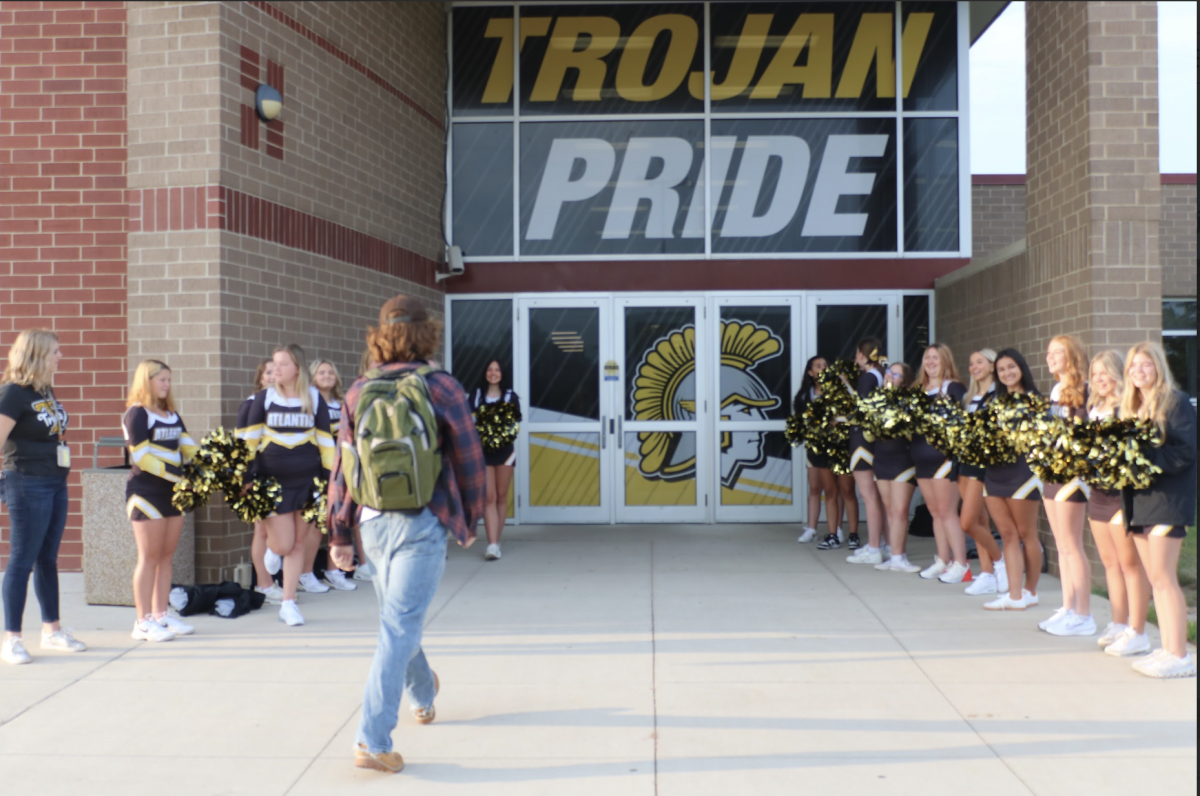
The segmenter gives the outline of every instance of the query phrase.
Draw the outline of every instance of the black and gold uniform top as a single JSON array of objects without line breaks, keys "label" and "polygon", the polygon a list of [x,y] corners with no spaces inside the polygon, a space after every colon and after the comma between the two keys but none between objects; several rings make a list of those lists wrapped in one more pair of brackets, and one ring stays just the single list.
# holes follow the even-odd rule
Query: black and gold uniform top
[{"label": "black and gold uniform top", "polygon": [[310,486],[314,477],[327,477],[334,462],[335,445],[331,430],[328,406],[315,387],[310,387],[310,400],[314,411],[304,412],[300,398],[284,398],[271,387],[256,394],[246,414],[245,425],[237,429],[237,436],[247,441],[254,458],[252,473],[276,477],[284,488]]},{"label": "black and gold uniform top", "polygon": [[341,419],[342,403],[335,399],[326,401],[330,420],[331,434],[336,443],[340,426]]},{"label": "black and gold uniform top", "polygon": [[190,436],[180,416],[174,412],[164,418],[148,411],[143,406],[133,406],[126,411],[122,422],[125,439],[129,450],[132,468],[128,481],[134,494],[154,493],[172,489],[172,485],[180,479],[180,465],[196,456],[198,446]]}]

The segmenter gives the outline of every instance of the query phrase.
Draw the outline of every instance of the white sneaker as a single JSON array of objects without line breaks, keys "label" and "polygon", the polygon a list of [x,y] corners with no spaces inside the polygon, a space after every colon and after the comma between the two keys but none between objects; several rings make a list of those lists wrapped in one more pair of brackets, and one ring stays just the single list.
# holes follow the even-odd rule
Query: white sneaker
[{"label": "white sneaker", "polygon": [[1109,621],[1097,642],[1101,648],[1106,648],[1114,643],[1124,634],[1128,627],[1127,625]]},{"label": "white sneaker", "polygon": [[970,568],[966,565],[952,562],[948,568],[937,578],[941,583],[950,584],[956,584],[961,583],[970,572]]},{"label": "white sneaker", "polygon": [[1156,679],[1187,678],[1196,676],[1196,664],[1190,653],[1185,653],[1185,657],[1179,658],[1163,650],[1163,653],[1151,660],[1143,667],[1137,670],[1143,674]]},{"label": "white sneaker", "polygon": [[882,560],[881,563],[875,564],[874,567],[877,571],[890,571],[897,560],[897,557],[893,556]]},{"label": "white sneaker", "polygon": [[916,573],[920,571],[920,567],[909,560],[906,554],[901,554],[897,556],[893,556],[890,560],[891,564],[890,571],[908,574]]},{"label": "white sneaker", "polygon": [[1004,593],[996,599],[984,604],[983,609],[991,611],[1024,611],[1027,607],[1026,599],[1024,594],[1020,600],[1013,600],[1008,593]]},{"label": "white sneaker", "polygon": [[920,572],[920,577],[924,579],[933,579],[938,577],[944,573],[948,569],[946,562],[935,556],[934,563],[924,570]]},{"label": "white sneaker", "polygon": [[281,557],[267,546],[264,557],[264,564],[269,574],[274,575],[281,570],[283,562]]},{"label": "white sneaker", "polygon": [[1132,668],[1140,673],[1145,674],[1145,670],[1155,661],[1159,658],[1167,654],[1162,648],[1156,648],[1145,657],[1133,663]]},{"label": "white sneaker", "polygon": [[345,573],[340,570],[334,569],[325,571],[325,579],[332,588],[341,591],[352,591],[357,589],[357,585],[346,578]]},{"label": "white sneaker", "polygon": [[997,581],[997,592],[1007,592],[1009,589],[1008,575],[1005,560],[1002,558],[994,563],[995,574]]},{"label": "white sneaker", "polygon": [[154,619],[155,622],[173,633],[177,636],[184,636],[194,634],[195,627],[177,618],[167,614],[160,619]]},{"label": "white sneaker", "polygon": [[808,543],[813,541],[817,535],[817,530],[807,526],[797,540],[800,543]]},{"label": "white sneaker", "polygon": [[1039,598],[1037,595],[1033,594],[1026,589],[1022,589],[1023,600],[1028,608],[1039,604]]},{"label": "white sneaker", "polygon": [[856,564],[879,564],[883,562],[882,551],[878,548],[871,548],[868,546],[863,546],[847,557],[846,562]]},{"label": "white sneaker", "polygon": [[279,605],[282,601],[283,592],[281,587],[276,584],[272,584],[269,588],[264,589],[255,585],[254,589],[257,593],[265,595],[264,604],[269,605]]},{"label": "white sneaker", "polygon": [[501,559],[501,549],[499,544],[489,544],[486,549],[485,555],[484,559],[489,561]]},{"label": "white sneaker", "polygon": [[1144,633],[1138,634],[1133,628],[1127,628],[1111,644],[1105,647],[1104,652],[1110,656],[1119,657],[1129,657],[1146,653],[1152,649],[1148,638]]},{"label": "white sneaker", "polygon": [[163,642],[176,639],[175,633],[160,625],[149,616],[135,623],[131,635],[132,639],[156,642]]},{"label": "white sneaker", "polygon": [[48,634],[43,631],[41,639],[41,648],[74,652],[81,652],[87,649],[86,644],[74,638],[72,629],[61,628],[57,631]]},{"label": "white sneaker", "polygon": [[314,573],[309,572],[301,575],[299,579],[299,588],[308,593],[325,593],[330,591],[330,587],[317,579]]},{"label": "white sneaker", "polygon": [[974,596],[993,594],[998,593],[998,584],[996,574],[983,572],[976,576],[973,582],[964,590],[966,594]]},{"label": "white sneaker", "polygon": [[10,664],[17,665],[27,664],[32,661],[32,657],[27,651],[20,637],[6,637],[0,650],[0,659]]},{"label": "white sneaker", "polygon": [[1069,614],[1074,613],[1064,606],[1059,608],[1048,618],[1038,623],[1039,630],[1046,630],[1052,625],[1064,620]]},{"label": "white sneaker", "polygon": [[1045,630],[1052,635],[1059,636],[1090,636],[1095,635],[1097,629],[1093,616],[1084,616],[1071,612],[1066,618],[1059,622],[1049,625]]},{"label": "white sneaker", "polygon": [[358,581],[371,582],[375,573],[375,569],[373,565],[369,560],[360,564],[355,570],[353,574],[353,579]]},{"label": "white sneaker", "polygon": [[281,603],[279,616],[280,620],[291,626],[299,626],[305,624],[304,619],[297,606],[295,600],[286,600]]}]

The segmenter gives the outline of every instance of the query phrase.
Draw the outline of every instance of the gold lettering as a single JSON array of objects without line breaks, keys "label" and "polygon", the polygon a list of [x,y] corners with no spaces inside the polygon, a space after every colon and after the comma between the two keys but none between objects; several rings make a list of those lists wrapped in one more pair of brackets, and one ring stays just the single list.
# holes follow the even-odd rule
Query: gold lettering
[{"label": "gold lettering", "polygon": [[[602,58],[612,51],[620,38],[620,27],[616,20],[606,17],[560,17],[557,21],[531,95],[531,101],[550,102],[557,100],[568,69],[576,69],[578,76],[572,95],[573,101],[599,101],[607,67]],[[588,36],[587,45],[581,50],[576,49],[581,34]]]},{"label": "gold lettering", "polygon": [[[662,14],[650,18],[641,23],[628,38],[616,73],[616,92],[624,99],[635,102],[647,102],[662,99],[672,94],[686,77],[698,44],[699,30],[694,18],[678,14]],[[650,51],[659,35],[665,31],[669,32],[670,40],[661,70],[654,82],[648,86],[644,84]]]},{"label": "gold lettering", "polygon": [[[892,14],[863,14],[836,92],[838,98],[861,98],[871,62],[876,61],[876,96],[880,98],[895,98],[894,32]],[[929,33],[934,15],[930,13],[910,13],[901,36],[903,59],[903,96],[908,96]]]},{"label": "gold lettering", "polygon": [[836,91],[836,98],[861,98],[871,62],[875,61],[876,73],[876,96],[880,98],[895,98],[895,80],[893,50],[894,31],[892,14],[863,13]]},{"label": "gold lettering", "polygon": [[[834,20],[833,14],[801,14],[779,48],[764,74],[751,93],[751,99],[776,99],[786,85],[803,84],[802,98],[829,98],[832,86],[832,55]],[[796,60],[807,46],[807,62],[802,66],[797,64]]]},{"label": "gold lettering", "polygon": [[[732,60],[724,81],[719,84],[715,82],[715,73],[712,74],[711,99],[714,101],[727,99],[737,96],[746,90],[752,80],[768,36],[774,14],[748,14],[736,44]],[[702,99],[704,95],[703,72],[693,72],[689,78],[689,92],[694,98]]]},{"label": "gold lettering", "polygon": [[[482,98],[482,103],[506,103],[510,101],[513,84],[513,38],[512,34],[513,20],[509,18],[494,18],[489,21],[484,38],[500,38],[500,44]],[[520,20],[521,31],[520,40],[521,49],[529,36],[544,36],[548,33],[551,20],[549,17],[527,17]]]}]

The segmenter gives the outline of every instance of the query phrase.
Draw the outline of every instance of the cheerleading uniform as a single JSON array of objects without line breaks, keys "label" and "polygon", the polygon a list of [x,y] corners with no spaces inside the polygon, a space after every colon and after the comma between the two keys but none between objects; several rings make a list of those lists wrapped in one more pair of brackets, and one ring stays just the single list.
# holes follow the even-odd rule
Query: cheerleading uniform
[{"label": "cheerleading uniform", "polygon": [[[500,397],[488,397],[482,388],[478,388],[472,397],[471,406],[473,414],[484,404],[492,404],[503,401],[514,405],[517,418],[521,417],[519,396],[512,390],[506,390]],[[483,449],[485,465],[490,467],[497,466],[515,466],[515,441],[495,450]]]},{"label": "cheerleading uniform", "polygon": [[[874,463],[875,443],[867,441],[861,428],[857,426],[851,426],[849,435],[850,467],[851,472],[872,470]],[[884,377],[880,371],[871,368],[861,373],[856,381],[856,390],[859,397],[865,397],[882,386]]]},{"label": "cheerleading uniform", "polygon": [[[1121,494],[1120,490],[1106,490],[1093,486],[1089,490],[1088,503],[1088,516],[1090,520],[1105,523],[1120,525],[1124,524],[1122,511]],[[1097,420],[1115,415],[1113,409],[1102,411],[1094,408],[1088,414],[1089,420]]]},{"label": "cheerleading uniform", "polygon": [[[995,382],[990,385],[987,393],[973,397],[966,407],[968,413],[973,413],[985,406],[995,397]],[[982,482],[985,477],[985,468],[969,465],[964,462],[958,462],[958,475]]]},{"label": "cheerleading uniform", "polygon": [[198,449],[178,414],[172,413],[165,418],[150,412],[140,405],[128,408],[122,420],[123,433],[128,447],[132,468],[126,484],[126,510],[130,520],[137,522],[180,516],[182,512],[172,504],[173,485],[181,479],[181,465],[194,457]]},{"label": "cheerleading uniform", "polygon": [[1019,500],[1041,500],[1042,481],[1032,472],[1025,457],[1018,455],[1015,462],[1003,465],[986,467],[984,476],[985,496]]},{"label": "cheerleading uniform", "polygon": [[1186,393],[1176,390],[1173,397],[1173,404],[1165,420],[1165,440],[1161,446],[1144,449],[1145,456],[1162,471],[1149,488],[1138,490],[1128,488],[1122,489],[1122,506],[1127,530],[1132,533],[1179,538],[1186,536],[1186,526],[1194,521],[1196,509],[1197,469],[1197,420],[1196,411]]},{"label": "cheerleading uniform", "polygon": [[[806,397],[798,392],[793,401],[793,414],[800,414],[803,410],[805,405],[816,400],[818,394],[815,388],[810,388]],[[816,454],[808,450],[806,445],[806,457],[808,466],[817,469],[830,469],[830,463],[828,455]]]},{"label": "cheerleading uniform", "polygon": [[918,472],[911,455],[911,441],[901,438],[880,438],[874,444],[874,459],[873,468],[876,481],[891,481],[903,483],[913,482]]},{"label": "cheerleading uniform", "polygon": [[342,403],[336,399],[326,400],[330,421],[330,432],[336,443],[340,427]]},{"label": "cheerleading uniform", "polygon": [[245,424],[237,429],[237,436],[249,444],[253,458],[247,478],[258,476],[277,478],[282,488],[282,498],[274,514],[281,515],[302,510],[312,492],[315,478],[327,478],[334,460],[335,446],[331,432],[329,411],[326,402],[315,387],[310,387],[310,398],[314,411],[305,413],[300,398],[284,398],[272,387],[256,393],[247,413]]},{"label": "cheerleading uniform", "polygon": [[[955,461],[930,444],[925,436],[917,435],[912,440],[911,455],[916,468],[916,478],[921,479],[955,479]],[[926,391],[928,396],[947,395],[960,405],[967,389],[960,383],[944,381],[939,388]]]},{"label": "cheerleading uniform", "polygon": [[[1043,492],[1045,499],[1060,502],[1084,503],[1088,501],[1090,488],[1079,478],[1073,478],[1070,482],[1063,484],[1051,482],[1045,482],[1043,486]],[[1069,422],[1073,418],[1083,420],[1089,416],[1086,407],[1087,395],[1087,389],[1085,385],[1084,402],[1080,407],[1068,407],[1059,402],[1062,390],[1062,382],[1054,384],[1050,398],[1050,413]]]}]

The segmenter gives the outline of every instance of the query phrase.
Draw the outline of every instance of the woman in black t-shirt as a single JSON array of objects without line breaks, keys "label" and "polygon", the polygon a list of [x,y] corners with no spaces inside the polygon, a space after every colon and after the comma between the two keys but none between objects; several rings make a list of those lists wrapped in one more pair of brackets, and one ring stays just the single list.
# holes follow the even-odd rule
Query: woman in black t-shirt
[{"label": "woman in black t-shirt", "polygon": [[33,660],[23,645],[21,626],[31,571],[34,575],[35,589],[41,607],[43,623],[41,648],[78,652],[87,648],[60,625],[57,557],[66,521],[68,504],[67,481],[71,460],[65,439],[69,416],[53,394],[52,381],[62,355],[57,336],[48,330],[22,331],[9,352],[8,365],[0,382],[0,447],[3,451],[3,495],[10,518],[10,557],[3,581],[5,633],[0,659],[12,664],[24,664]]}]

